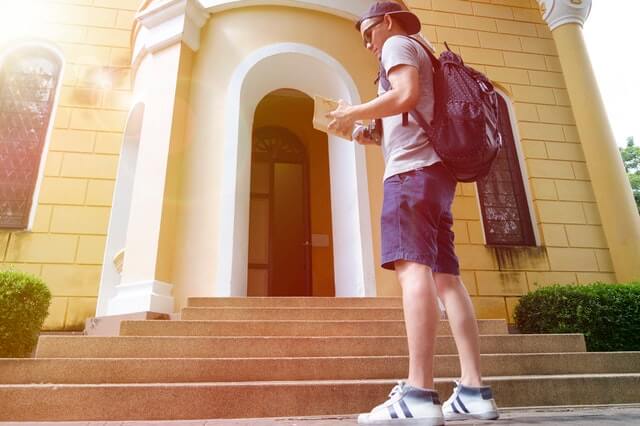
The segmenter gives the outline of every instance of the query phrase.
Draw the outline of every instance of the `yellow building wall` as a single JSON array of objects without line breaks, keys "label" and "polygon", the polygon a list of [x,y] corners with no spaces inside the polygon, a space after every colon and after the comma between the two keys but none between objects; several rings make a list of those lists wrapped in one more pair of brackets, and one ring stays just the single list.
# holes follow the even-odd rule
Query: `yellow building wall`
[{"label": "yellow building wall", "polygon": [[83,329],[85,318],[94,316],[114,184],[122,137],[130,101],[130,38],[134,15],[139,4],[139,0],[50,0],[42,1],[20,0],[21,6],[29,12],[18,34],[11,34],[0,28],[0,52],[8,47],[14,47],[21,41],[44,41],[57,47],[63,53],[64,65],[59,100],[53,115],[55,121],[48,152],[44,152],[45,170],[36,210],[35,223],[31,232],[0,230],[0,269],[12,268],[41,276],[50,288],[53,296],[50,313],[44,325],[44,329]]},{"label": "yellow building wall", "polygon": [[[194,58],[190,100],[191,107],[186,130],[189,142],[185,156],[188,165],[183,178],[182,195],[198,202],[187,204],[179,213],[182,223],[176,245],[177,249],[186,260],[206,253],[210,260],[205,271],[195,268],[177,268],[175,283],[182,295],[175,301],[181,307],[186,295],[211,294],[211,285],[216,282],[217,264],[219,245],[210,243],[218,237],[220,213],[225,207],[218,205],[224,164],[225,146],[220,141],[225,140],[225,98],[234,70],[246,57],[257,49],[275,43],[287,42],[307,44],[323,50],[338,60],[351,75],[363,99],[370,99],[376,94],[373,82],[377,68],[375,59],[365,50],[352,22],[335,16],[306,9],[268,6],[264,7],[249,7],[221,12],[212,16],[201,32],[200,47]],[[378,149],[368,148],[367,163],[370,195],[379,190],[382,179],[382,158]],[[393,275],[377,270],[376,279],[390,287],[394,286]],[[375,225],[378,221],[379,208],[371,213]],[[374,241],[374,255],[379,258],[379,242]],[[248,123],[254,116],[241,118]],[[211,162],[197,161],[207,157]],[[390,279],[379,278],[386,273]]]},{"label": "yellow building wall", "polygon": [[[534,0],[410,0],[406,2],[424,22],[423,33],[442,51],[444,40],[470,64],[484,72],[508,92],[513,103],[542,248],[496,250],[485,247],[474,184],[460,184],[454,206],[456,241],[464,278],[481,318],[510,318],[518,296],[550,283],[583,283],[614,280],[611,262],[554,43]],[[42,23],[25,28],[19,38],[43,39],[58,46],[64,55],[64,76],[46,163],[45,174],[37,206],[35,225],[31,232],[0,231],[0,269],[11,267],[41,276],[51,288],[54,298],[45,329],[78,329],[94,313],[116,170],[130,98],[130,42],[132,21],[140,0],[48,0],[38,2]],[[330,15],[293,8],[257,7],[214,14],[202,30],[202,48],[180,71],[193,70],[191,80],[182,85],[178,95],[191,103],[180,107],[186,117],[184,147],[172,156],[190,161],[198,155],[221,159],[223,122],[224,89],[235,66],[252,50],[270,43],[292,41],[318,46],[338,59],[353,76],[365,101],[376,94],[371,82],[376,62],[364,51],[351,22]],[[378,264],[382,165],[379,148],[367,147],[374,257]],[[219,164],[206,166],[211,171],[206,182],[199,183],[173,162],[170,173],[181,176],[181,187],[169,186],[168,191],[190,197],[199,185],[219,185]],[[379,296],[400,295],[393,272],[375,269]],[[182,259],[202,248],[188,246],[190,228],[181,222],[162,238],[170,241],[171,233],[177,233]],[[165,263],[159,275],[173,277],[174,284],[190,282],[188,269]],[[205,212],[190,212],[169,204],[166,209],[179,217],[186,212],[189,219],[200,220]],[[184,286],[176,300],[200,290]],[[0,49],[9,46],[15,38],[0,39]],[[162,252],[169,259],[172,253]],[[189,285],[209,285],[204,282]]]},{"label": "yellow building wall", "polygon": [[472,295],[479,318],[511,318],[518,296],[536,288],[554,283],[569,283],[584,284],[596,281],[611,282],[615,280],[606,241],[604,236],[556,49],[548,25],[542,20],[536,0],[408,0],[407,4],[423,21],[423,33],[434,42],[438,51],[444,49],[444,40],[454,50],[461,54],[466,62],[486,74],[507,92],[514,106],[521,146],[524,154],[529,185],[542,248],[494,249],[484,246],[482,227],[474,184],[460,184],[453,208],[455,221],[456,245],[466,285]]}]

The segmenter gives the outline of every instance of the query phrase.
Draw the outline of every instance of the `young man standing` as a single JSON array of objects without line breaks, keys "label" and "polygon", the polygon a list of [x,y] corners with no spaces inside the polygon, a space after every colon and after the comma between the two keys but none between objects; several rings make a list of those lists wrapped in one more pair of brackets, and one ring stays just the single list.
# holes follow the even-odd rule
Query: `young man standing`
[{"label": "young man standing", "polygon": [[[446,420],[471,418],[482,419],[495,419],[499,416],[490,388],[481,383],[478,327],[471,300],[460,278],[458,260],[454,252],[451,206],[454,198],[456,182],[446,169],[430,143],[425,132],[411,116],[403,118],[403,114],[415,110],[429,123],[434,116],[433,73],[431,61],[421,44],[407,36],[420,33],[421,23],[417,17],[395,2],[381,1],[372,5],[368,12],[356,24],[366,46],[379,60],[390,85],[387,91],[380,84],[378,97],[367,103],[352,106],[341,102],[339,108],[328,115],[333,119],[329,129],[343,133],[350,131],[356,121],[383,118],[383,137],[379,143],[361,126],[356,127],[353,138],[360,144],[380,143],[385,160],[384,195],[381,224],[382,242],[382,268],[395,270],[402,289],[403,306],[409,351],[409,377],[394,387],[388,400],[357,419],[359,424],[402,424],[441,425]],[[433,366],[436,331],[439,320],[438,295],[445,306],[460,357],[461,376],[450,398],[441,406],[433,381]]]}]

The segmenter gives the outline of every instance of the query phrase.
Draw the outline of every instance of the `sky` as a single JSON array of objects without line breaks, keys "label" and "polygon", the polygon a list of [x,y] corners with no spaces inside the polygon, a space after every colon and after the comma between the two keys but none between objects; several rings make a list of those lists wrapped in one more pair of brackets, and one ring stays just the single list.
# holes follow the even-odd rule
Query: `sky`
[{"label": "sky", "polygon": [[592,63],[617,144],[625,147],[627,137],[634,136],[636,146],[640,145],[640,30],[637,23],[640,18],[640,0],[593,0],[592,10],[584,26],[584,36]]}]

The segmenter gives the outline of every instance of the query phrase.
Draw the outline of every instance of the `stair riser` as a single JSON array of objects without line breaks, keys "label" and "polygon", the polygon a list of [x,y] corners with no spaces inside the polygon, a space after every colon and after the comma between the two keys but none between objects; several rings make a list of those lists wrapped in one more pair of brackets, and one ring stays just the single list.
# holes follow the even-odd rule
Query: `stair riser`
[{"label": "stair riser", "polygon": [[[120,331],[120,336],[405,336],[405,325],[403,321],[312,322],[302,321],[271,321],[267,322],[259,321],[122,321]],[[504,320],[487,320],[478,322],[480,334],[508,334],[507,326]],[[448,322],[442,321],[438,328],[438,335],[452,335]]]},{"label": "stair riser", "polygon": [[[38,358],[193,358],[298,357],[363,356],[378,356],[407,355],[407,343],[405,337],[291,337],[247,337],[243,338],[219,337],[40,337],[36,354]],[[480,353],[518,353],[585,352],[585,347],[583,335],[498,335],[498,336],[480,336]],[[436,354],[457,354],[453,338],[448,336],[438,336],[436,343]]]},{"label": "stair riser", "polygon": [[[302,380],[355,380],[394,379],[406,377],[408,372],[408,357],[378,357],[374,358],[229,359],[60,359],[0,360],[0,384],[50,383],[67,384],[148,383],[227,382]],[[640,353],[601,353],[531,355],[482,355],[482,370],[484,376],[571,374],[634,373],[640,363]],[[436,377],[460,377],[458,357],[454,355],[435,357],[434,373]]]},{"label": "stair riser", "polygon": [[283,308],[184,308],[181,313],[181,320],[317,320],[403,320],[403,312],[401,308]]},{"label": "stair riser", "polygon": [[[55,386],[0,386],[0,399],[4,406],[0,413],[0,420],[16,421],[169,420],[302,416],[357,413],[367,411],[385,399],[393,383],[325,383],[297,384],[293,382],[288,384],[225,385],[197,384],[178,385],[98,386],[61,385]],[[491,382],[499,407],[559,405],[582,405],[628,403],[638,403],[637,390],[640,386],[640,375],[629,376],[574,378],[546,378],[522,380],[501,379]],[[444,400],[451,391],[451,383],[439,383],[435,385]]]},{"label": "stair riser", "polygon": [[316,297],[309,298],[289,297],[267,297],[263,298],[255,297],[232,297],[228,298],[189,298],[187,302],[187,307],[329,307],[360,308],[364,307],[375,308],[393,308],[402,307],[402,299],[399,297]]}]

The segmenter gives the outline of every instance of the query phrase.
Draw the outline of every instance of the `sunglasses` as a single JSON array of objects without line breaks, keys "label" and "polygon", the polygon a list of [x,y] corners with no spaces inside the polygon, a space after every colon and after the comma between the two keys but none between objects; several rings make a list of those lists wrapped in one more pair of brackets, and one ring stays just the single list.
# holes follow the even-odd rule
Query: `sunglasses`
[{"label": "sunglasses", "polygon": [[365,48],[372,42],[371,37],[372,39],[372,33],[373,29],[384,21],[384,19],[382,19],[371,25],[364,31],[362,35]]}]

